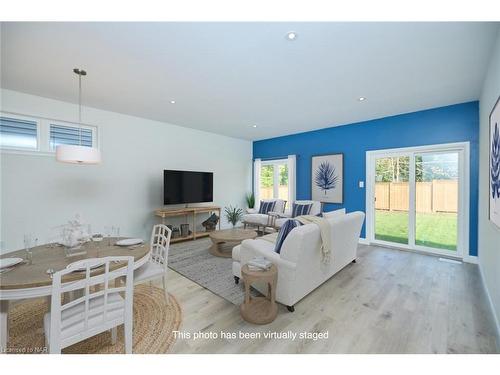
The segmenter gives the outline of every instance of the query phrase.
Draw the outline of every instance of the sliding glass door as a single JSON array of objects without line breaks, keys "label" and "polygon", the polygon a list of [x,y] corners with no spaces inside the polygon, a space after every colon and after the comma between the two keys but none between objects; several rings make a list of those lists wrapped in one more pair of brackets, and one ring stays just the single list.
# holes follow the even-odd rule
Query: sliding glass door
[{"label": "sliding glass door", "polygon": [[410,160],[409,156],[394,156],[390,157],[381,157],[375,159],[375,195],[374,199],[375,203],[374,217],[375,221],[375,239],[384,241],[404,244],[408,244],[409,226],[408,216],[409,202],[409,166]]},{"label": "sliding glass door", "polygon": [[416,189],[415,202],[416,215],[415,222],[415,245],[438,249],[444,249],[456,252],[457,248],[458,201],[459,183],[459,152],[434,152],[417,154],[415,156]]},{"label": "sliding glass door", "polygon": [[467,243],[468,233],[468,184],[466,178],[468,174],[468,163],[466,163],[468,152],[468,144],[432,146],[390,150],[372,151],[367,153],[367,237],[370,242],[418,250],[457,257],[461,256]]}]

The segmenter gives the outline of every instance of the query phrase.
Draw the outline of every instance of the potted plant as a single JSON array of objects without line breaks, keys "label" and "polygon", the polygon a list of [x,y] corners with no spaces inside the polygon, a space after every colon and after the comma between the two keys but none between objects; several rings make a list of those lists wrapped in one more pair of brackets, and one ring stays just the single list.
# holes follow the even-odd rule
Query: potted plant
[{"label": "potted plant", "polygon": [[249,209],[253,209],[255,206],[255,197],[253,193],[250,193],[246,195],[246,201]]},{"label": "potted plant", "polygon": [[225,207],[225,215],[228,222],[232,224],[234,229],[236,224],[240,221],[243,215],[243,211],[241,208],[235,207],[234,207],[230,205],[229,207]]}]

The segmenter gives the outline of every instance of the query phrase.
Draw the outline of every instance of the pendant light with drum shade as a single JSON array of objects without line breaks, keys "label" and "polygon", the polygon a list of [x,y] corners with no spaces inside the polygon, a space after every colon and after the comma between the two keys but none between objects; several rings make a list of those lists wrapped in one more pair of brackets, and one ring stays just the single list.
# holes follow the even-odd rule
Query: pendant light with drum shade
[{"label": "pendant light with drum shade", "polygon": [[56,160],[60,162],[76,164],[99,164],[101,161],[101,156],[100,151],[96,148],[82,145],[81,111],[82,107],[81,102],[82,91],[81,86],[82,76],[86,76],[86,71],[76,68],[72,71],[78,75],[79,83],[79,145],[58,145],[56,148]]}]

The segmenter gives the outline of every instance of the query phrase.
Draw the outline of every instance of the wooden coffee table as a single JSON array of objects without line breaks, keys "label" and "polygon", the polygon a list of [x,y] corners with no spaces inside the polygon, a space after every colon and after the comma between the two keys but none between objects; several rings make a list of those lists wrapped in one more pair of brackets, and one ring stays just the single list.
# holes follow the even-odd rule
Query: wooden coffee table
[{"label": "wooden coffee table", "polygon": [[232,248],[236,245],[247,239],[253,239],[257,237],[257,233],[255,230],[247,229],[235,228],[231,228],[233,229],[218,230],[210,232],[209,236],[212,240],[213,244],[209,250],[212,255],[220,257],[224,257],[228,258],[232,256]]},{"label": "wooden coffee table", "polygon": [[[275,296],[277,284],[277,267],[273,264],[270,269],[263,271],[251,271],[246,264],[241,269],[241,274],[245,289],[245,297],[244,302],[240,307],[240,311],[242,318],[248,322],[255,324],[267,324],[272,322],[276,318],[278,309],[275,300]],[[262,282],[267,284],[268,288],[267,296],[257,297],[252,297],[250,294],[251,283]]]}]

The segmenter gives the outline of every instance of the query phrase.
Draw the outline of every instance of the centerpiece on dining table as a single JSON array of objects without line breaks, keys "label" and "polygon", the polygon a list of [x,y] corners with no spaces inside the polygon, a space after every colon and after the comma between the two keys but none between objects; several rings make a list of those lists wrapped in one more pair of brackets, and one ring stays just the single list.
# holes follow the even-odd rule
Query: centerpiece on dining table
[{"label": "centerpiece on dining table", "polygon": [[61,237],[60,244],[65,247],[65,252],[67,257],[81,255],[86,253],[85,249],[82,245],[86,242],[90,241],[92,237],[90,226],[87,224],[82,223],[80,216],[77,214],[74,220],[69,220],[67,224],[61,226]]}]

